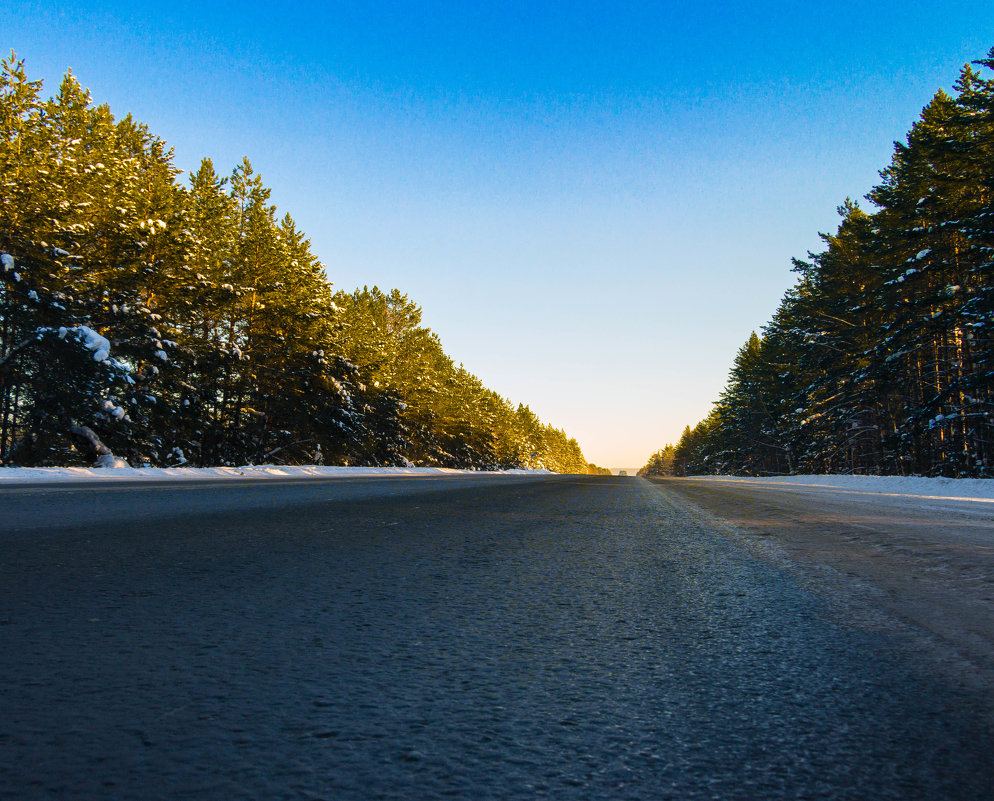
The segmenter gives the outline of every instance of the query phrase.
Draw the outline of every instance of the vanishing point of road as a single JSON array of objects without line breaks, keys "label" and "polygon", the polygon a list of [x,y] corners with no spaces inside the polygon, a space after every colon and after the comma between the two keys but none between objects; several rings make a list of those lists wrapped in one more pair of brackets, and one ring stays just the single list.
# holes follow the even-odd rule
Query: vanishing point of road
[{"label": "vanishing point of road", "polygon": [[[994,705],[989,654],[991,578],[976,561],[991,558],[992,521],[959,521],[970,535],[935,550],[920,519],[908,536],[893,516],[865,514],[857,524],[835,507],[758,497],[759,489],[708,489],[700,484],[600,477],[457,477],[29,487],[0,489],[0,799],[134,799],[994,799]],[[959,592],[953,584],[960,564],[972,566]]]}]

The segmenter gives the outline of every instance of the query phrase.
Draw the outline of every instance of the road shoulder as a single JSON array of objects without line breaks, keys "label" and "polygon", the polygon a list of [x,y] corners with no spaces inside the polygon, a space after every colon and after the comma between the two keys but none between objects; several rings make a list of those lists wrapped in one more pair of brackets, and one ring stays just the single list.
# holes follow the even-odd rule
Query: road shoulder
[{"label": "road shoulder", "polygon": [[827,609],[842,623],[885,634],[954,684],[987,694],[994,708],[994,531],[989,514],[948,504],[928,504],[856,494],[840,495],[815,489],[786,485],[768,487],[707,480],[660,479],[652,482],[660,492],[677,497],[722,523],[729,535],[745,542],[756,555],[779,563],[827,601]]}]

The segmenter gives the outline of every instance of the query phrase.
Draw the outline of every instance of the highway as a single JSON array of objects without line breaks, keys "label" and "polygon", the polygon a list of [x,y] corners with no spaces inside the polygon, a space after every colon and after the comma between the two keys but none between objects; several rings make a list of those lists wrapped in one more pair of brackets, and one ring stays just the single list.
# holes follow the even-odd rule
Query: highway
[{"label": "highway", "polygon": [[[140,799],[988,799],[994,796],[994,716],[986,648],[964,633],[942,639],[936,619],[906,615],[877,574],[842,569],[848,548],[829,525],[812,528],[801,503],[751,489],[750,500],[718,487],[607,477],[458,476],[169,484],[28,486],[0,488],[0,799]],[[867,554],[906,535],[866,520],[848,547]],[[980,553],[990,524],[970,515],[956,520]],[[922,541],[905,563],[925,575],[934,549]],[[983,575],[966,573],[962,598],[985,598]],[[958,558],[948,555],[937,586],[952,587]],[[848,515],[826,498],[822,502],[838,518]],[[880,576],[901,572],[896,556]]]}]

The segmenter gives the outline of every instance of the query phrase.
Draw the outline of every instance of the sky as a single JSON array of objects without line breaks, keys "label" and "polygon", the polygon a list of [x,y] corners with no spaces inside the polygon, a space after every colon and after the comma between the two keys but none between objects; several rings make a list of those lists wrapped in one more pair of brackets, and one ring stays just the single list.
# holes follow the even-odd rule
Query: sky
[{"label": "sky", "polygon": [[423,322],[438,334],[447,353],[491,388],[577,438],[588,460],[607,467],[635,467],[706,415],[722,390],[737,349],[769,320],[794,278],[790,260],[820,248],[819,232],[835,231],[840,203],[870,191],[904,134],[939,88],[951,92],[961,67],[994,47],[994,4],[918,0],[815,3],[779,2],[437,2],[159,3],[20,0],[0,5],[0,47],[25,59],[29,78],[44,79],[47,97],[68,68],[118,117],[130,112],[175,149],[176,166],[189,173],[207,156],[223,174],[247,156],[272,192],[272,201],[304,229],[336,288],[397,287],[424,308]]}]

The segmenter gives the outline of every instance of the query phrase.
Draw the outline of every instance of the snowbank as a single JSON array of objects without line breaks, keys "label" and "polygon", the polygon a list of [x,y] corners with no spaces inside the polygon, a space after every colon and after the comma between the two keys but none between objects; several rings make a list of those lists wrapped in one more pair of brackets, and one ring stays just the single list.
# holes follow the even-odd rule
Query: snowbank
[{"label": "snowbank", "polygon": [[313,477],[330,478],[337,477],[344,478],[381,476],[523,475],[536,476],[553,475],[547,470],[515,470],[487,472],[441,468],[406,468],[396,467],[384,468],[360,467],[259,465],[255,466],[202,468],[133,468],[129,467],[99,468],[58,467],[50,468],[0,468],[0,486],[21,483],[121,480],[130,481],[154,480],[163,481],[246,479],[275,479]]},{"label": "snowbank", "polygon": [[797,475],[778,477],[741,477],[721,476],[701,477],[697,480],[715,480],[753,484],[784,484],[855,493],[926,498],[945,500],[969,500],[994,503],[994,479],[964,479],[858,475]]}]

